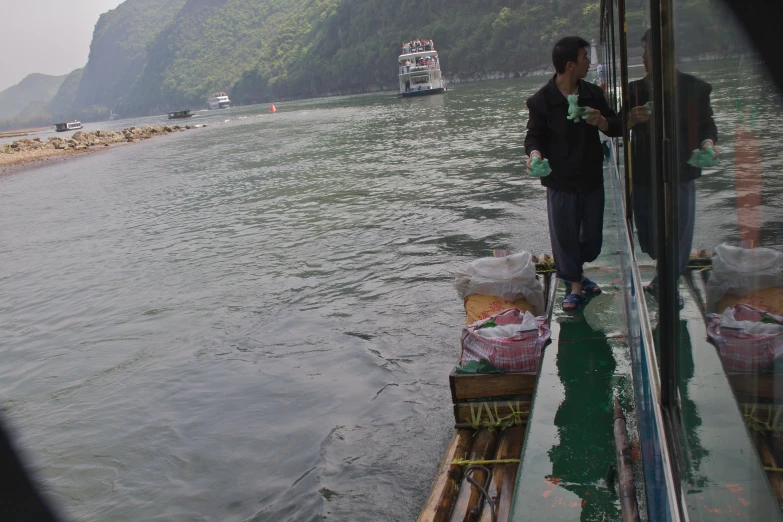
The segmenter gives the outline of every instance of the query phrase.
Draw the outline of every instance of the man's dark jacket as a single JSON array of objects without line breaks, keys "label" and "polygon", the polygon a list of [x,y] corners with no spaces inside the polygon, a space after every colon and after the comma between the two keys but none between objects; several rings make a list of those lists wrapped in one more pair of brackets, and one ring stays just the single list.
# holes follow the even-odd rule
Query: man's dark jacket
[{"label": "man's dark jacket", "polygon": [[[680,182],[695,180],[701,176],[701,169],[688,164],[692,151],[700,148],[703,141],[710,138],[716,144],[718,139],[717,131],[710,102],[711,85],[706,82],[691,75],[677,71],[676,81],[677,93],[677,123],[678,159]],[[631,151],[633,184],[651,187],[651,176],[653,136],[652,119],[647,122],[636,124],[631,130],[632,134]],[[644,105],[651,100],[646,78],[629,83],[629,106],[634,107]]]},{"label": "man's dark jacket", "polygon": [[[603,185],[603,152],[597,127],[586,123],[583,119],[576,123],[568,118],[568,102],[555,83],[556,74],[547,84],[526,101],[529,111],[525,149],[528,155],[535,150],[539,151],[549,162],[552,172],[541,179],[542,185],[567,192],[582,192],[596,189]],[[620,136],[622,132],[621,120],[609,106],[600,87],[579,79],[578,86],[579,106],[597,108],[608,121],[607,136]]]}]

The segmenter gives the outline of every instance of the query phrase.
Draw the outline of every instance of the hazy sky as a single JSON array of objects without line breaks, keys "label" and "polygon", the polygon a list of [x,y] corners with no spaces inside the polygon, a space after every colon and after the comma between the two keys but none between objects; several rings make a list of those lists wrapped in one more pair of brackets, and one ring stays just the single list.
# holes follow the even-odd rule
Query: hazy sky
[{"label": "hazy sky", "polygon": [[86,64],[94,27],[100,15],[120,5],[124,0],[0,0],[0,91],[17,83],[30,73],[40,73],[54,75],[66,74]]}]

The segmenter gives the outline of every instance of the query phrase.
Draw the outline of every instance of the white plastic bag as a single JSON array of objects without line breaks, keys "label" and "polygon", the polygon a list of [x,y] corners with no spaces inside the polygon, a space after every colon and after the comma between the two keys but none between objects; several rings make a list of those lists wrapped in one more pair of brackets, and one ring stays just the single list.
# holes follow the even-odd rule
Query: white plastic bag
[{"label": "white plastic bag", "polygon": [[512,302],[522,298],[535,307],[538,314],[543,313],[544,307],[543,285],[536,277],[535,266],[529,252],[521,252],[510,256],[481,258],[472,262],[465,268],[455,272],[455,286],[461,299],[473,294],[496,296]]},{"label": "white plastic bag", "polygon": [[783,285],[783,254],[767,248],[747,249],[730,245],[724,243],[716,247],[711,275],[707,285],[707,310],[713,310],[726,295],[742,296],[754,291]]},{"label": "white plastic bag", "polygon": [[531,331],[537,331],[539,326],[534,316],[529,312],[525,312],[521,324],[511,324],[480,328],[475,331],[476,335],[486,338],[513,337],[519,333]]},{"label": "white plastic bag", "polygon": [[783,325],[775,323],[765,323],[760,321],[748,320],[738,320],[735,316],[735,308],[726,308],[720,318],[719,324],[720,328],[728,328],[738,330],[742,330],[751,335],[775,335],[783,333]]}]

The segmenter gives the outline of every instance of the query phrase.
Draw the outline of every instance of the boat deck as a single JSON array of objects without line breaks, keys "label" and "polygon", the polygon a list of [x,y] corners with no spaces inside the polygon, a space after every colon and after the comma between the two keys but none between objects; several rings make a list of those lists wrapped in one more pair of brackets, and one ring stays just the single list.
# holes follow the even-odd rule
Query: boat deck
[{"label": "boat deck", "polygon": [[[544,349],[537,388],[528,422],[529,426],[510,519],[514,521],[591,520],[620,520],[620,506],[614,486],[606,478],[615,462],[615,446],[613,434],[613,400],[618,397],[627,419],[633,457],[638,457],[630,351],[626,341],[626,323],[623,274],[619,257],[618,220],[623,220],[622,211],[616,205],[611,192],[616,189],[607,174],[604,222],[604,240],[601,257],[585,267],[586,275],[601,286],[603,293],[590,299],[583,311],[565,313],[559,305],[565,295],[564,285],[560,285],[555,296],[551,323],[552,343]],[[637,488],[643,482],[637,479]]]}]

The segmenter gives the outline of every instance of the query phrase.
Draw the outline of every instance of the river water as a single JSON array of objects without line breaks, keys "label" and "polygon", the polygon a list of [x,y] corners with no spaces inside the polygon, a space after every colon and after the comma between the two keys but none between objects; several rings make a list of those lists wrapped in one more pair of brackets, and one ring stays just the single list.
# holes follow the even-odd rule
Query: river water
[{"label": "river water", "polygon": [[[0,401],[18,443],[59,510],[71,520],[278,521],[415,520],[452,432],[453,417],[447,376],[458,357],[464,311],[451,282],[454,270],[496,248],[549,252],[543,188],[522,172],[525,101],[547,78],[540,77],[457,86],[445,95],[406,100],[381,94],[281,103],[273,115],[263,105],[200,113],[189,122],[208,126],[0,177],[0,355]],[[716,205],[732,196],[718,188],[705,194],[700,220],[722,215]],[[720,232],[696,238],[702,248],[737,235],[727,217]],[[163,117],[88,125],[86,130],[164,123]]]}]

